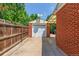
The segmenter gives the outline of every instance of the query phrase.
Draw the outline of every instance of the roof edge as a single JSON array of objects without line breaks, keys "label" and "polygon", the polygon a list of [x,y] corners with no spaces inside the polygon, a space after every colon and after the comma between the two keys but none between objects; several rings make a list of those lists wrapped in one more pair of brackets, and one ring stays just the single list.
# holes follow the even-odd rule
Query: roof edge
[{"label": "roof edge", "polygon": [[54,13],[55,14],[63,7],[67,4],[65,3],[61,5]]}]

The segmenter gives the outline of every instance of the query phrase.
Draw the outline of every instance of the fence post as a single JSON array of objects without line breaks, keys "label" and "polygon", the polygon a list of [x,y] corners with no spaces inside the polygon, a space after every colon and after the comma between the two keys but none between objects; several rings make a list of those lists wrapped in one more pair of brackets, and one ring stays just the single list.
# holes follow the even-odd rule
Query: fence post
[{"label": "fence post", "polygon": [[50,37],[50,23],[46,23],[46,25],[47,37]]},{"label": "fence post", "polygon": [[29,37],[32,37],[32,23],[29,23]]}]

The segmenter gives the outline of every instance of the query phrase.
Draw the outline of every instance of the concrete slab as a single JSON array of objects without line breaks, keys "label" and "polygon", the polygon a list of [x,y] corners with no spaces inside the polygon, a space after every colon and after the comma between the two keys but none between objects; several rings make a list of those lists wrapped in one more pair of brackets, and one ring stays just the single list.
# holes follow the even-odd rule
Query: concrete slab
[{"label": "concrete slab", "polygon": [[28,38],[26,39],[22,42],[13,48],[2,56],[67,56],[63,51],[59,49],[56,45],[55,37],[46,38],[46,37],[41,38],[39,37],[31,37],[33,38]]},{"label": "concrete slab", "polygon": [[65,53],[56,46],[56,42],[54,37],[50,37],[52,38],[43,38],[42,41],[43,39],[42,44],[42,55],[45,56],[67,56]]},{"label": "concrete slab", "polygon": [[[28,41],[27,39],[25,40],[21,43],[9,51],[5,54],[3,55],[8,56],[41,56],[42,55],[41,50],[42,52],[42,40],[39,39],[41,38],[28,38]],[[19,47],[19,48],[16,47],[20,46]],[[17,50],[14,50],[15,49]],[[10,54],[9,55],[9,53],[10,53]]]}]

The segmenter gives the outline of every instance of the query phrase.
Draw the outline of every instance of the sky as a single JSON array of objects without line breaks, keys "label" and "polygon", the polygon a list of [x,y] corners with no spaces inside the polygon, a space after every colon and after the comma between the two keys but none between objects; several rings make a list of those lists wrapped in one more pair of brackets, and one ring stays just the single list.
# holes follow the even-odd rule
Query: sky
[{"label": "sky", "polygon": [[36,14],[40,15],[40,16],[44,21],[47,17],[47,16],[51,14],[51,12],[52,14],[56,6],[56,3],[26,3],[25,6],[26,10],[29,15],[33,14],[37,13]]}]

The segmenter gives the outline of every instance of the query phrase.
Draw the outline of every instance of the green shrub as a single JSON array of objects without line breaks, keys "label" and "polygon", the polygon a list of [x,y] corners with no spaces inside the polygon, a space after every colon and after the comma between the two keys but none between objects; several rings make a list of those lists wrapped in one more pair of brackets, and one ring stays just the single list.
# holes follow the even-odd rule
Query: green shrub
[{"label": "green shrub", "polygon": [[56,29],[56,24],[54,23],[52,24],[50,24],[50,33],[55,33]]}]

